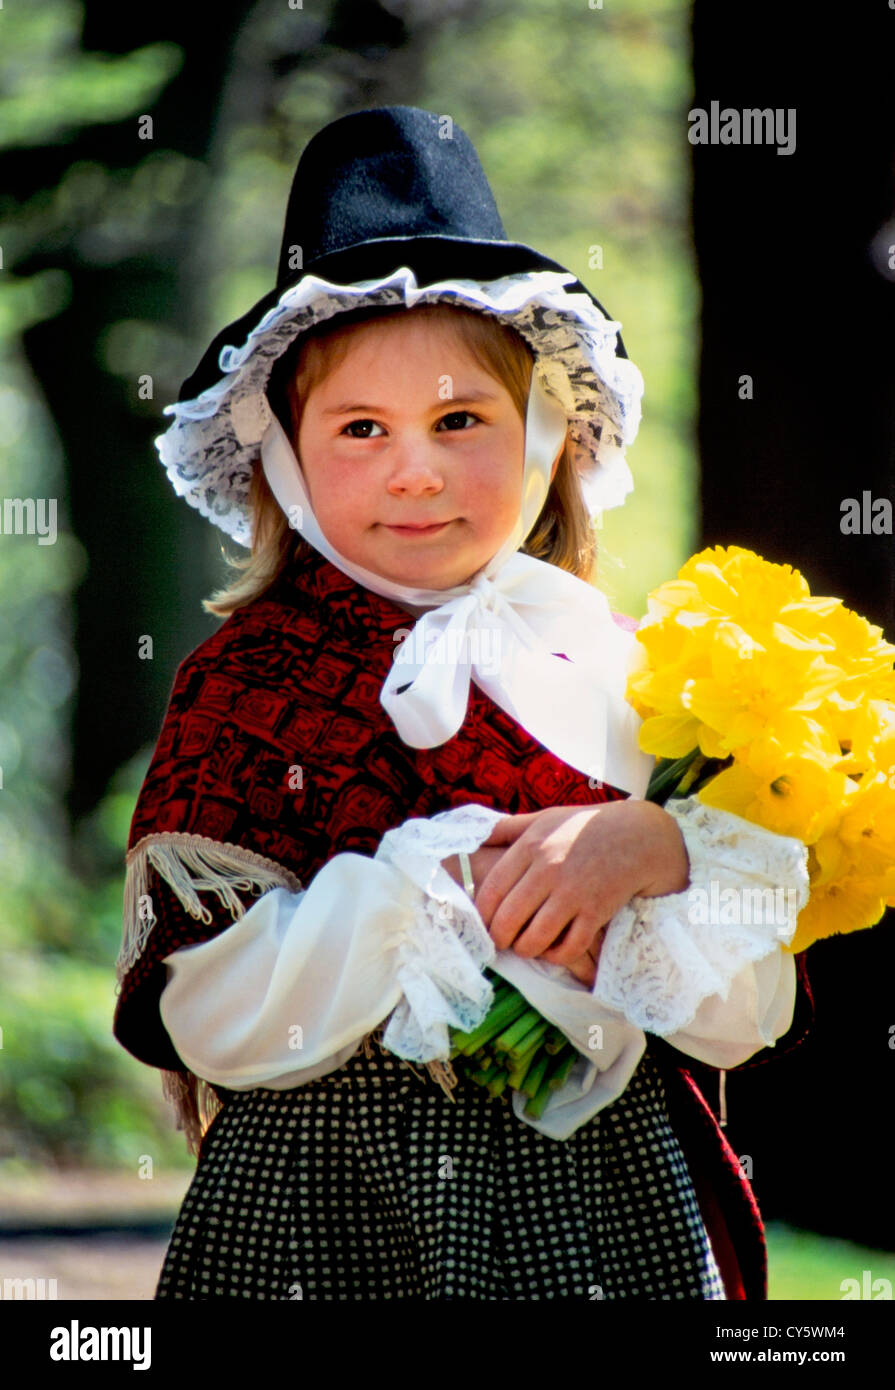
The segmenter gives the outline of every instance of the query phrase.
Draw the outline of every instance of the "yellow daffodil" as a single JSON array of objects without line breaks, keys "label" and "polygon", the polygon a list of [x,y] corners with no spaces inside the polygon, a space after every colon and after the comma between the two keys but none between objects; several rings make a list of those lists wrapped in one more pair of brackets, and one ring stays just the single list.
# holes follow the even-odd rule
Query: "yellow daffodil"
[{"label": "yellow daffodil", "polygon": [[895,794],[885,772],[866,773],[858,782],[851,782],[852,790],[842,806],[841,814],[834,827],[819,838],[815,846],[815,853],[821,866],[840,875],[847,873],[868,880],[879,880],[880,884],[895,864]]},{"label": "yellow daffodil", "polygon": [[[669,768],[681,791],[808,846],[811,893],[789,950],[801,950],[818,938],[874,925],[895,899],[895,647],[884,640],[882,630],[832,597],[812,596],[804,577],[790,566],[774,564],[741,547],[713,547],[690,558],[674,579],[650,593],[647,616],[637,632],[639,655],[632,663],[625,694],[640,717],[640,749],[689,770],[682,784],[678,768]],[[660,768],[655,795],[660,802],[668,793],[669,767]]]},{"label": "yellow daffodil", "polygon": [[754,630],[773,622],[783,605],[810,598],[808,585],[801,574],[788,565],[777,565],[744,548],[733,546],[725,548],[719,546],[701,551],[687,562],[679,572],[678,580],[693,585],[698,594],[698,603],[725,615],[747,630]]},{"label": "yellow daffodil", "polygon": [[792,836],[810,845],[825,834],[840,819],[849,784],[847,776],[826,766],[818,759],[802,753],[786,753],[773,739],[765,739],[751,746],[747,761],[737,760],[714,776],[698,792],[699,799],[708,805],[728,811],[778,834]]},{"label": "yellow daffodil", "polygon": [[865,700],[843,700],[835,690],[824,703],[822,711],[827,727],[840,746],[842,755],[838,764],[839,770],[854,774],[864,773],[873,765],[885,767],[895,764],[895,705],[888,701],[869,698]]},{"label": "yellow daffodil", "polygon": [[853,876],[845,876],[826,885],[811,886],[809,901],[799,914],[795,934],[787,950],[796,953],[804,950],[816,941],[836,934],[865,929],[878,923],[886,910],[886,901],[874,889]]}]

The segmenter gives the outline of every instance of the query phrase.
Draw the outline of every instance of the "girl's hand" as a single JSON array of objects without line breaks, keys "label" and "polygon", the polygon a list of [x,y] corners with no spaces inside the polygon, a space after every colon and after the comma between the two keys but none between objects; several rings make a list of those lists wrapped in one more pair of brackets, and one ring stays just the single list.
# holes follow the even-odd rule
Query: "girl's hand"
[{"label": "girl's hand", "polygon": [[[470,868],[475,886],[482,885],[491,868],[503,858],[507,851],[503,848],[493,847],[483,847],[470,854]],[[593,987],[602,941],[601,934],[594,945],[576,960],[567,963],[567,967],[571,973],[589,987]],[[452,855],[442,861],[443,866],[458,885],[463,886],[463,879],[458,856]],[[543,954],[550,960],[552,954],[548,952]]]},{"label": "girl's hand", "polygon": [[655,896],[684,891],[689,881],[689,858],[676,821],[655,803],[627,799],[591,807],[555,807],[527,815],[511,816],[499,821],[481,849],[504,847],[500,858],[492,864],[476,892],[475,904],[498,950],[512,948],[523,957],[539,957],[567,966],[586,983],[593,984],[604,928],[619,909],[636,896]]},{"label": "girl's hand", "polygon": [[[484,881],[492,867],[501,860],[506,852],[505,848],[491,847],[481,847],[469,855],[471,873],[477,889]],[[458,855],[452,855],[442,860],[442,865],[449,874],[459,886],[463,887],[463,878]]]},{"label": "girl's hand", "polygon": [[[602,929],[597,936],[595,944],[577,960],[568,964],[566,968],[579,980],[592,990],[596,978],[598,963],[606,930]],[[555,946],[551,952],[542,953],[542,958],[554,959],[554,953],[557,948]]]}]

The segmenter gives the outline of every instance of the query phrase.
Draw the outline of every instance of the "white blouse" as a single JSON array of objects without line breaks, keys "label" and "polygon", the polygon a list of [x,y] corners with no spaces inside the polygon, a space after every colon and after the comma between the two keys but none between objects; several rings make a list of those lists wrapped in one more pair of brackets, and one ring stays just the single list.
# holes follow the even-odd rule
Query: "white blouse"
[{"label": "white blouse", "polygon": [[493,993],[481,970],[487,965],[518,988],[536,1009],[564,1032],[581,1055],[538,1121],[524,1114],[525,1096],[511,1094],[516,1117],[554,1139],[564,1139],[624,1092],[644,1052],[647,1032],[662,1036],[679,1051],[721,1069],[736,1066],[783,1035],[791,1025],[796,995],[795,959],[781,949],[794,935],[798,913],[808,900],[807,849],[800,843],[688,798],[667,803],[681,830],[690,860],[690,885],[679,894],[632,899],[608,924],[594,985],[589,989],[564,966],[496,949],[470,898],[443,868],[442,859],[478,848],[502,814],[474,804],[406,823],[386,834],[373,858],[345,852],[328,861],[301,893],[275,887],[250,906],[242,918],[208,942],[179,949],[165,958],[168,980],[160,1001],[161,1017],[182,1060],[197,1076],[234,1090],[293,1088],[335,1071],[356,1052],[363,1036],[388,1017],[383,1043],[396,1055],[421,1063],[450,1057],[449,1027],[471,1029],[486,1015]]}]

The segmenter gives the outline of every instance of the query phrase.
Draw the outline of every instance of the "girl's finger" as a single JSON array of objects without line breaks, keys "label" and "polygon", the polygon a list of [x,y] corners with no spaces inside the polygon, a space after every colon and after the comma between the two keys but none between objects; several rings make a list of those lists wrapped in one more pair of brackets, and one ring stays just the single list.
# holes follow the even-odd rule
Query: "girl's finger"
[{"label": "girl's finger", "polygon": [[552,945],[540,953],[540,957],[549,961],[555,961],[557,953],[563,945],[567,943],[569,930],[571,924],[567,923],[562,932],[555,939]]},{"label": "girl's finger", "polygon": [[488,871],[479,886],[474,898],[474,903],[485,925],[490,928],[494,914],[500,906],[505,898],[527,871],[531,855],[526,846],[514,842],[508,846],[496,862]]},{"label": "girl's finger", "polygon": [[580,946],[580,933],[573,935],[572,927],[576,920],[577,904],[565,902],[555,892],[549,896],[527,924],[526,928],[516,940],[513,949],[519,954],[531,958],[548,958],[564,965],[584,954],[587,942]]},{"label": "girl's finger", "polygon": [[488,838],[482,842],[482,847],[498,846],[515,842],[524,832],[539,813],[530,813],[513,816],[506,816],[496,823]]},{"label": "girl's finger", "polygon": [[498,950],[509,949],[514,943],[515,939],[541,907],[549,890],[542,877],[526,870],[512,888],[503,897],[492,916],[489,932]]},{"label": "girl's finger", "polygon": [[561,938],[556,940],[550,948],[540,953],[540,957],[557,964],[570,965],[586,954],[591,954],[593,959],[597,958],[603,933],[602,927],[595,932],[593,921],[576,915],[568,924]]}]

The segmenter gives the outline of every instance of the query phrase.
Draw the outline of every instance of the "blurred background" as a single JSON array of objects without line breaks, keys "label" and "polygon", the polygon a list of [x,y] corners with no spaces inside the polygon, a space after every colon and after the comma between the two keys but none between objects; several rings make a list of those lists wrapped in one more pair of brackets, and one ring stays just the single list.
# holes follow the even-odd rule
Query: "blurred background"
[{"label": "blurred background", "polygon": [[[174,495],[153,449],[162,414],[217,329],[247,309],[273,283],[287,193],[301,147],[327,121],[364,107],[403,102],[450,115],[474,140],[509,234],[571,267],[622,325],[626,347],[646,380],[642,429],[628,456],[637,487],[600,528],[600,584],[616,609],[640,617],[648,594],[701,545],[738,543],[802,569],[814,593],[838,595],[895,638],[893,534],[843,536],[840,503],[847,496],[895,497],[895,82],[891,81],[895,14],[871,3],[853,5],[832,32],[790,0],[766,16],[671,0],[429,0],[219,0],[200,15],[165,0],[138,7],[46,0],[0,9],[0,497],[57,498],[57,539],[0,534],[0,1276],[58,1277],[60,1298],[151,1298],[168,1233],[194,1165],[161,1097],[158,1074],[129,1057],[111,1035],[126,840],[133,804],[155,744],[178,662],[218,625],[199,606],[224,575],[220,535]],[[895,1072],[892,913],[875,930],[816,944],[808,955],[818,1017],[810,1040],[774,1064],[727,1076],[730,1140],[749,1165],[771,1238],[771,1298],[838,1299],[844,1278],[895,1278],[895,1222],[887,1144]],[[796,150],[690,145],[687,112],[721,105],[796,110]]]}]

